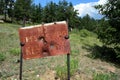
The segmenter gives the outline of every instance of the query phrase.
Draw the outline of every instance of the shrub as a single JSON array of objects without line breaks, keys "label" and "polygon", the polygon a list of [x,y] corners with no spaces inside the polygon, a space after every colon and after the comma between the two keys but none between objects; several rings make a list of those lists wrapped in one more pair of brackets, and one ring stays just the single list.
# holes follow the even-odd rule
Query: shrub
[{"label": "shrub", "polygon": [[115,63],[118,63],[119,65],[120,59],[119,57],[118,57],[116,52],[115,49],[102,45],[104,46],[100,46],[102,47],[95,45],[97,46],[94,46],[90,55],[87,56],[94,59],[97,58],[99,58],[103,60]]},{"label": "shrub", "polygon": [[81,37],[86,37],[91,36],[94,37],[92,36],[97,37],[97,35],[96,34],[85,29],[80,30],[80,33],[79,33]]}]

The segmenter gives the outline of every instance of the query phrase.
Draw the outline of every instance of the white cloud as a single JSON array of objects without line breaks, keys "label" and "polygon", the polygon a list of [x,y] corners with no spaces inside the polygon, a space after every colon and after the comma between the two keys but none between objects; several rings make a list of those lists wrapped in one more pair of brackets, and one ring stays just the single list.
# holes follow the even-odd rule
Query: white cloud
[{"label": "white cloud", "polygon": [[104,4],[108,1],[106,0],[100,0],[96,3],[100,4]]},{"label": "white cloud", "polygon": [[104,4],[108,1],[106,0],[100,0],[97,2],[93,2],[85,3],[81,3],[74,6],[74,9],[77,10],[78,10],[79,15],[77,15],[82,17],[86,15],[87,14],[89,14],[91,17],[96,18],[100,18],[101,16],[98,12],[93,6],[97,5],[98,4]]}]

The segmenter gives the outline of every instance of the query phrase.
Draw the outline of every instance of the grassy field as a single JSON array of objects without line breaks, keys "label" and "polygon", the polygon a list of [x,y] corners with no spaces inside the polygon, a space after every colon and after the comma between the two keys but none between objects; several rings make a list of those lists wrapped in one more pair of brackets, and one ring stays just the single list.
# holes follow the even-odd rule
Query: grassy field
[{"label": "grassy field", "polygon": [[[72,30],[74,31],[70,32],[71,51],[71,80],[120,80],[120,69],[118,65],[116,68],[115,64],[104,61],[103,62],[100,58],[94,59],[94,55],[91,55],[91,53],[93,53],[93,47],[97,45],[97,46],[101,47],[103,44],[97,39],[97,35],[84,29],[80,31],[76,30]],[[21,26],[22,25],[4,23],[0,23],[0,80],[19,80],[19,62],[18,62],[20,54],[19,38],[18,34],[18,30]],[[39,59],[23,60],[23,80],[66,80],[66,55],[60,55],[58,56],[41,58]],[[97,54],[98,53],[97,51],[93,54]]]}]

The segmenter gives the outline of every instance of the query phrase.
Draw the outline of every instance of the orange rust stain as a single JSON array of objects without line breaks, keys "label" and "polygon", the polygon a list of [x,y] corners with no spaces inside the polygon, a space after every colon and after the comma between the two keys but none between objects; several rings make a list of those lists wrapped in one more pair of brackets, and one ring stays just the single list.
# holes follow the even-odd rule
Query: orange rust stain
[{"label": "orange rust stain", "polygon": [[66,22],[62,23],[57,23],[56,21],[56,24],[53,23],[49,25],[46,25],[46,24],[35,27],[27,28],[20,28],[19,30],[20,42],[21,42],[25,44],[22,48],[23,56],[24,59],[39,58],[49,56],[53,56],[61,54],[69,54],[70,52],[70,44],[69,39],[65,39],[66,36],[68,36],[68,30]]}]

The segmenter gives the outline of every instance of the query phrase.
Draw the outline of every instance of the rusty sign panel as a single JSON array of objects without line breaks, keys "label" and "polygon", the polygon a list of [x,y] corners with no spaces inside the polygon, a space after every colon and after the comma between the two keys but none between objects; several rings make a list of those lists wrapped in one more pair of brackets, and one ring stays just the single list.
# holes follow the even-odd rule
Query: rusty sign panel
[{"label": "rusty sign panel", "polygon": [[24,44],[25,44],[22,48],[23,57],[24,59],[39,58],[48,56],[52,56],[62,54],[69,54],[70,52],[70,43],[68,37],[68,32],[67,23],[64,21],[60,21],[62,22],[51,23],[40,25],[33,26],[21,28],[19,30],[20,42]]}]

